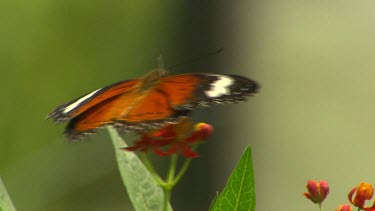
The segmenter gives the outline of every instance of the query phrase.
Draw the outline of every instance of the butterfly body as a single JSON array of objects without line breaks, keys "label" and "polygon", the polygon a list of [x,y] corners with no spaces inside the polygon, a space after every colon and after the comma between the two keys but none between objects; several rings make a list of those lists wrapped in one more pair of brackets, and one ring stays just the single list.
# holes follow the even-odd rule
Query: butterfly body
[{"label": "butterfly body", "polygon": [[186,114],[188,110],[192,110],[198,107],[204,107],[216,104],[232,102],[243,102],[248,96],[256,94],[260,89],[257,83],[242,76],[228,75],[204,74],[186,74],[167,76],[166,71],[156,70],[149,73],[142,78],[122,81],[114,84],[94,91],[62,105],[51,112],[48,116],[58,123],[70,120],[65,132],[70,139],[78,139],[100,127],[107,125],[114,125],[122,129],[133,131],[146,130],[155,127],[159,127],[168,122],[173,122],[180,116]]}]

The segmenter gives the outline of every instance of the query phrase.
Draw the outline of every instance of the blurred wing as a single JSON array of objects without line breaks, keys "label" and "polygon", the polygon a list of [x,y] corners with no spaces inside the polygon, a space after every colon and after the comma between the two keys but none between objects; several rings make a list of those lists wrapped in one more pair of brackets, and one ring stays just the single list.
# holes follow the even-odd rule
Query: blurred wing
[{"label": "blurred wing", "polygon": [[177,116],[174,115],[179,112],[170,107],[169,99],[164,93],[159,91],[156,89],[151,89],[144,93],[140,94],[138,90],[125,93],[108,99],[90,108],[86,111],[71,120],[68,125],[65,132],[69,139],[78,139],[85,136],[85,134],[93,133],[95,129],[100,128],[105,125],[113,125],[121,129],[121,130],[142,132],[150,129],[159,128],[167,122],[173,122]]},{"label": "blurred wing", "polygon": [[51,112],[46,118],[52,118],[55,122],[59,123],[68,120],[77,116],[81,114],[89,109],[94,106],[106,100],[116,96],[130,91],[135,89],[140,80],[136,79],[130,80],[122,81],[100,89],[94,91],[71,101],[60,106]]},{"label": "blurred wing", "polygon": [[176,120],[180,113],[180,112],[173,109],[170,104],[170,99],[165,93],[160,90],[154,88],[149,90],[147,94],[141,99],[126,113],[125,113],[120,117],[116,119],[117,125],[123,130],[128,131],[132,131],[143,132],[152,129],[160,128],[166,123],[172,123]]},{"label": "blurred wing", "polygon": [[158,80],[151,82],[146,82],[143,86],[138,86],[138,81],[127,81],[111,86],[105,91],[100,90],[62,106],[58,111],[67,111],[63,116],[74,117],[69,123],[65,132],[70,139],[77,139],[105,125],[114,125],[121,129],[128,131],[143,131],[155,128],[160,127],[167,122],[174,122],[179,116],[186,115],[186,111],[200,107],[223,103],[234,102],[242,102],[249,96],[256,94],[259,90],[258,84],[254,81],[240,76],[230,75],[196,74],[184,74],[179,75],[156,78]]},{"label": "blurred wing", "polygon": [[174,110],[194,109],[198,107],[204,107],[218,104],[236,102],[241,102],[245,101],[247,97],[257,94],[261,88],[259,86],[255,81],[241,76],[231,75],[203,74],[185,74],[179,75],[165,77],[162,82],[156,89],[162,90],[168,98],[171,106]]},{"label": "blurred wing", "polygon": [[74,118],[70,120],[65,132],[69,139],[78,139],[86,134],[93,133],[95,129],[110,124],[114,124],[116,119],[120,118],[124,113],[128,113],[137,103],[140,100],[145,96],[140,94],[135,90],[133,91],[129,91],[120,95],[115,96],[107,99],[91,107],[87,110]]},{"label": "blurred wing", "polygon": [[259,92],[259,85],[254,81],[241,76],[229,75],[197,74],[184,74],[182,75],[168,76],[161,79],[159,83],[154,87],[147,91],[144,97],[135,104],[128,112],[123,114],[122,117],[115,120],[119,125],[127,130],[139,131],[151,129],[159,127],[166,123],[172,123],[178,121],[180,116],[186,116],[189,110],[192,110],[198,107],[203,107],[217,104],[235,102],[242,102],[249,96],[254,95]]}]

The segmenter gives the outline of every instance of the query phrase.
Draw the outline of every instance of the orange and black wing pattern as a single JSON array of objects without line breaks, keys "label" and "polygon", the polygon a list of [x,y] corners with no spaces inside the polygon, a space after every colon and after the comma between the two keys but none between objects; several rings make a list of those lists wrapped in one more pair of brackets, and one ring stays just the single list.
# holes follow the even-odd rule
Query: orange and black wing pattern
[{"label": "orange and black wing pattern", "polygon": [[70,120],[65,132],[69,139],[79,139],[106,125],[113,125],[125,131],[143,131],[160,127],[165,123],[175,121],[179,116],[186,115],[188,111],[201,107],[210,106],[216,104],[244,101],[248,96],[255,95],[259,90],[258,84],[254,81],[241,76],[231,75],[201,74],[185,74],[170,76],[165,76],[164,72],[156,70],[151,72],[141,79],[128,80],[100,89],[76,99],[57,108],[48,116],[58,122]]},{"label": "orange and black wing pattern", "polygon": [[130,92],[135,89],[139,81],[140,80],[125,80],[127,81],[122,81],[100,89],[98,89],[73,100],[58,107],[50,113],[47,117],[53,119],[56,123],[60,123],[75,117],[90,109],[94,106],[104,101],[112,98],[122,94]]},{"label": "orange and black wing pattern", "polygon": [[163,90],[170,99],[171,106],[175,109],[178,110],[184,109],[193,110],[197,108],[211,106],[217,104],[242,102],[245,101],[248,96],[256,95],[260,89],[259,85],[254,81],[244,77],[235,75],[202,74],[183,74],[181,75],[169,76],[162,79],[162,83],[157,88]]}]

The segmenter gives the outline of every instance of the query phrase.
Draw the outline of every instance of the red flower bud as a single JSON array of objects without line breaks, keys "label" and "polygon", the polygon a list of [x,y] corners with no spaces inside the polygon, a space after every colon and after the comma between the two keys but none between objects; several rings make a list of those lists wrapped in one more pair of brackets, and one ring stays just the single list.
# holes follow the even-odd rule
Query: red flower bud
[{"label": "red flower bud", "polygon": [[345,205],[340,205],[338,209],[334,210],[337,211],[352,211],[352,208],[347,204],[343,204]]},{"label": "red flower bud", "polygon": [[304,193],[304,196],[309,199],[313,202],[316,203],[321,204],[327,196],[329,192],[329,187],[327,182],[323,180],[318,181],[318,183],[317,183],[313,180],[309,180],[306,186],[308,193]]}]

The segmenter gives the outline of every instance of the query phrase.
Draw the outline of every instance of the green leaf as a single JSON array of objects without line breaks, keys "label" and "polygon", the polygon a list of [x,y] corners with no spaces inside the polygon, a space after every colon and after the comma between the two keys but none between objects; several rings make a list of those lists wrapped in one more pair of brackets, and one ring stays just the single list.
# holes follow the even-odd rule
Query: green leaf
[{"label": "green leaf", "polygon": [[13,204],[11,200],[3,182],[1,178],[0,179],[0,210],[9,211],[16,211],[16,209]]},{"label": "green leaf", "polygon": [[[162,189],[157,183],[150,173],[135,153],[131,152],[126,152],[120,149],[120,148],[128,146],[113,127],[107,127],[113,143],[115,149],[117,162],[121,177],[133,206],[136,211],[163,211],[163,204],[164,194]],[[168,210],[173,210],[169,204]]]},{"label": "green leaf", "polygon": [[256,201],[254,185],[254,176],[253,171],[251,150],[250,147],[247,147],[239,163],[234,171],[230,177],[224,190],[219,195],[213,203],[210,209],[212,211],[255,211]]}]

